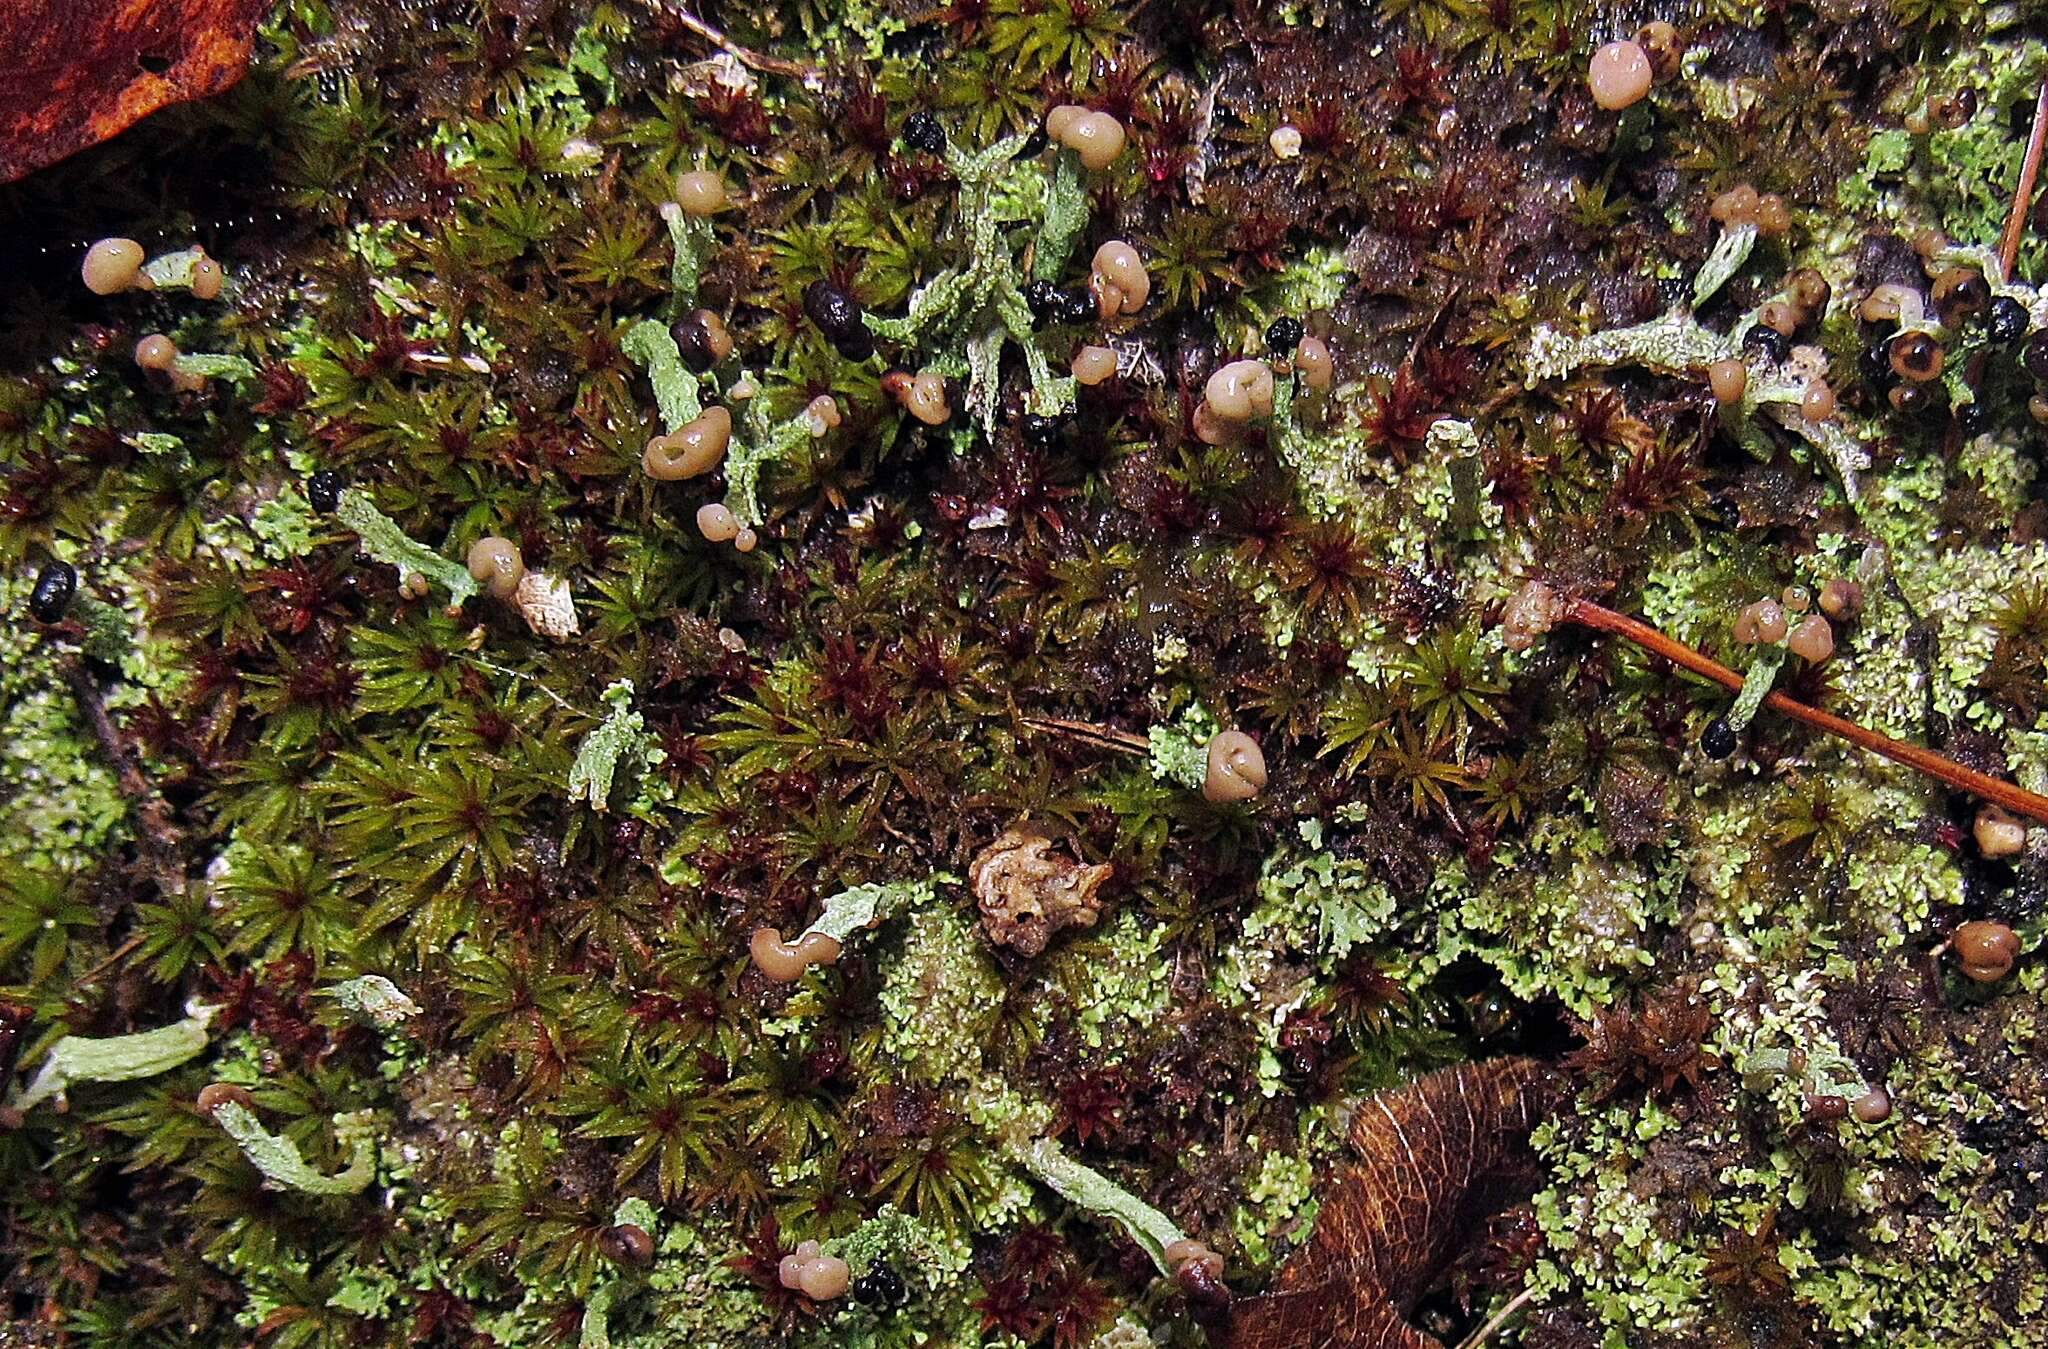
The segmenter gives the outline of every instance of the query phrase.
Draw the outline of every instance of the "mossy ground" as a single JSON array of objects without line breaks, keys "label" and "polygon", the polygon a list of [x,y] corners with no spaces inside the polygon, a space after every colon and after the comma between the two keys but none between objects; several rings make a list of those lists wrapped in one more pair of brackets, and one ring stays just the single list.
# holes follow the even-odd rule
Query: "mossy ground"
[{"label": "mossy ground", "polygon": [[[2048,1052],[2040,961],[1980,988],[1928,956],[1961,918],[2002,918],[2037,945],[2048,863],[1976,856],[1967,799],[1766,713],[1727,763],[1695,748],[1728,699],[1617,643],[1563,630],[1521,656],[1495,630],[1501,599],[1538,574],[1728,657],[1741,603],[1864,570],[1872,601],[1827,666],[1787,674],[1801,697],[2038,789],[2048,786],[2048,518],[2024,371],[1981,341],[1982,433],[1958,433],[1945,406],[1901,415],[1865,380],[1845,296],[1918,274],[1915,231],[1989,246],[2003,227],[2043,64],[2038,7],[1937,0],[1769,5],[1099,3],[1095,0],[729,5],[701,11],[763,68],[724,56],[671,6],[624,0],[287,0],[243,84],[0,192],[0,606],[0,1058],[31,1072],[56,1038],[146,1031],[215,1004],[206,1052],[149,1079],[74,1086],[0,1135],[0,1343],[323,1345],[1199,1344],[1203,1333],[1134,1240],[1036,1184],[1016,1145],[1042,1132],[1226,1254],[1232,1286],[1255,1291],[1308,1232],[1350,1102],[1426,1067],[1509,1050],[1564,1055],[1576,1095],[1535,1140],[1543,1188],[1489,1225],[1416,1315],[1450,1342],[1525,1289],[1534,1297],[1492,1342],[1537,1346],[2036,1345],[2048,1338]],[[1151,305],[1110,328],[1125,375],[1084,391],[1055,444],[1027,443],[1017,413],[1077,393],[1056,378],[1094,324],[1018,337],[967,308],[853,363],[803,318],[805,287],[828,279],[888,317],[946,267],[1027,268],[1054,154],[1030,143],[968,211],[946,160],[897,139],[918,109],[973,155],[1070,97],[1119,116],[1132,146],[1084,183],[1089,219],[1058,281],[1076,286],[1102,240],[1135,240],[1154,278]],[[1837,288],[1822,340],[1847,421],[1873,456],[1856,499],[1796,436],[1739,445],[1693,381],[1622,368],[1525,387],[1529,335],[1637,324],[1681,302],[1715,238],[1706,203],[1739,180],[1785,195],[1796,229],[1766,242],[1699,317],[1718,333],[1810,263]],[[676,171],[704,165],[734,185],[694,298],[724,314],[756,383],[762,546],[746,556],[698,537],[693,514],[723,488],[642,476],[657,400],[625,334],[680,309],[661,209]],[[987,941],[962,884],[850,941],[840,962],[779,987],[747,961],[756,926],[796,933],[847,887],[948,876],[1024,817],[1116,871],[1102,920],[1028,961]],[[582,635],[550,642],[500,602],[416,597],[306,492],[311,470],[336,470],[414,540],[452,560],[493,532],[571,587]],[[1230,447],[1188,433],[1205,375],[1286,313],[1332,343],[1340,386]],[[194,1102],[209,1081],[247,1086],[260,1122],[330,1177],[351,1160],[334,1120],[370,1112],[379,1169],[359,1194],[276,1189]],[[85,293],[75,266],[101,235],[210,250],[233,277],[224,299]],[[1581,82],[1589,51],[1655,17],[1681,26],[1683,71],[1622,115],[1596,110]],[[776,1259],[805,1238],[899,1276],[902,1294],[815,1305],[776,1282]],[[918,425],[878,389],[890,360],[986,389],[995,424]],[[1896,1102],[1883,1125],[1810,1120],[1800,1080],[1759,1070],[1793,1049]],[[1273,781],[1243,807],[1201,799],[1199,740],[1218,725],[1258,734]],[[187,395],[145,380],[128,353],[150,331],[255,369]],[[602,811],[569,781],[620,680],[640,721]],[[31,622],[25,595],[52,557],[127,628]],[[383,1024],[331,992],[366,974],[390,978],[417,1010]],[[1967,126],[1911,137],[1904,114],[1963,87],[1979,104]],[[846,413],[825,437],[773,435],[822,392]],[[618,1259],[617,1223],[649,1230],[652,1262]]]}]

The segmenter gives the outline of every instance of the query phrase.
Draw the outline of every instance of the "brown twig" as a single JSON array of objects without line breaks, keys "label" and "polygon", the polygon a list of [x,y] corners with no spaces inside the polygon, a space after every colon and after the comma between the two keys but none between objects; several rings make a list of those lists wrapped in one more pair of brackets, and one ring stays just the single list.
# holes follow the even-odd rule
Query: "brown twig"
[{"label": "brown twig", "polygon": [[[1777,691],[1766,695],[1764,705],[1785,716],[1824,731],[2022,815],[2048,824],[2048,798],[1966,767],[1932,751],[1894,739],[1850,721],[1799,702]],[[1583,599],[1573,601],[1563,617],[1568,621],[1621,636],[1682,667],[1737,692],[1744,684],[1743,676],[1640,621]]]},{"label": "brown twig", "polygon": [[184,889],[183,867],[180,858],[180,834],[167,818],[169,808],[123,745],[95,681],[80,663],[74,660],[67,663],[63,675],[88,725],[115,774],[120,791],[134,808],[139,828],[139,840],[153,866],[160,889],[167,893],[179,893]]},{"label": "brown twig", "polygon": [[1069,737],[1103,748],[1125,753],[1146,754],[1150,749],[1150,742],[1145,737],[1092,723],[1026,715],[1019,718],[1021,723],[1033,729]]},{"label": "brown twig", "polygon": [[2039,178],[2044,152],[2048,147],[2048,76],[2044,76],[2036,107],[2031,131],[2011,211],[2000,245],[2000,257],[2006,281],[2012,280],[2019,249],[2025,235],[2029,205]]},{"label": "brown twig", "polygon": [[757,71],[809,81],[819,77],[819,70],[802,62],[757,53],[732,40],[721,30],[685,9],[671,6],[668,11],[681,26],[723,50],[748,67]]},{"label": "brown twig", "polygon": [[1534,1298],[1534,1291],[1525,1287],[1485,1323],[1459,1344],[1458,1349],[1478,1349],[1486,1343]]},{"label": "brown twig", "polygon": [[144,943],[147,933],[137,931],[95,966],[77,977],[75,984],[80,985],[90,983],[107,970],[133,954]]}]

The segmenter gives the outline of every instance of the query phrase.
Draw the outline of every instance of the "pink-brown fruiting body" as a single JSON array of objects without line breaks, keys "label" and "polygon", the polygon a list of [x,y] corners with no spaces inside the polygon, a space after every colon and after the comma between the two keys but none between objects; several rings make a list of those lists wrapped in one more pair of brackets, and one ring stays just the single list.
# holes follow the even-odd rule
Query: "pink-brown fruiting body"
[{"label": "pink-brown fruiting body", "polygon": [[511,540],[499,536],[486,536],[477,540],[468,551],[466,558],[467,568],[472,578],[485,585],[491,595],[499,599],[509,599],[516,591],[525,571],[520,551]]},{"label": "pink-brown fruiting body", "polygon": [[1227,363],[1211,374],[1205,386],[1204,402],[1215,417],[1228,422],[1243,423],[1257,416],[1270,415],[1273,409],[1275,388],[1271,367],[1262,361],[1246,359]]},{"label": "pink-brown fruiting body", "polygon": [[1595,102],[1603,109],[1617,111],[1630,107],[1647,96],[1654,80],[1654,68],[1647,52],[1634,40],[1621,40],[1605,44],[1594,53],[1588,67],[1587,83]]},{"label": "pink-brown fruiting body", "polygon": [[1327,344],[1319,338],[1305,337],[1297,344],[1293,357],[1294,367],[1305,387],[1319,392],[1328,390],[1334,382],[1334,358]]},{"label": "pink-brown fruiting body", "polygon": [[701,505],[696,514],[696,522],[701,535],[710,542],[724,543],[733,541],[738,533],[740,526],[732,511],[721,503],[712,502]]},{"label": "pink-brown fruiting body", "polygon": [[201,257],[193,265],[190,286],[191,294],[197,299],[210,301],[217,298],[222,291],[226,273],[219,263],[209,258]]},{"label": "pink-brown fruiting body", "polygon": [[1740,402],[1747,390],[1749,374],[1746,364],[1738,358],[1727,358],[1710,363],[1706,370],[1710,389],[1716,401],[1724,406]]},{"label": "pink-brown fruiting body", "polygon": [[135,287],[140,279],[140,270],[145,260],[145,251],[136,240],[115,237],[99,240],[90,247],[81,266],[82,281],[96,295],[110,295]]},{"label": "pink-brown fruiting body", "polygon": [[1787,646],[1791,653],[1811,663],[1824,662],[1832,657],[1835,647],[1834,631],[1827,618],[1819,614],[1809,614],[1802,619],[1789,635]]},{"label": "pink-brown fruiting body", "polygon": [[151,334],[138,342],[134,350],[134,358],[138,366],[146,370],[168,371],[180,353],[173,340],[162,334]]},{"label": "pink-brown fruiting body", "polygon": [[1242,731],[1224,730],[1208,741],[1203,795],[1210,802],[1225,803],[1240,802],[1256,796],[1268,783],[1267,766],[1262,752],[1256,741]]},{"label": "pink-brown fruiting body", "polygon": [[1107,347],[1095,345],[1081,347],[1072,360],[1070,372],[1078,384],[1091,387],[1102,383],[1117,374],[1118,364],[1115,352]]},{"label": "pink-brown fruiting body", "polygon": [[693,170],[679,174],[675,182],[675,201],[684,213],[696,217],[707,217],[724,209],[729,201],[728,188],[722,176],[712,170]]}]

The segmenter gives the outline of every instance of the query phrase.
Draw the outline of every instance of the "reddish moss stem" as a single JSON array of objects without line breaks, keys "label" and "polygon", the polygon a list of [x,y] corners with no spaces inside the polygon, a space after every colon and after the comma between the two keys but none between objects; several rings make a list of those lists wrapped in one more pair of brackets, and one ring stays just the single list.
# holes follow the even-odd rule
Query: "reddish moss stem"
[{"label": "reddish moss stem", "polygon": [[[1803,704],[1777,691],[1766,696],[1764,705],[1781,714],[1844,739],[1863,748],[2038,821],[2048,824],[2048,798],[1966,767],[1932,751],[1896,740],[1840,717]],[[1572,602],[1564,615],[1566,620],[1623,637],[1703,677],[1739,692],[1744,683],[1743,676],[1642,622],[1581,598]]]},{"label": "reddish moss stem", "polygon": [[2044,152],[2048,145],[2048,76],[2044,76],[2038,99],[2031,131],[2009,219],[2001,241],[2000,256],[2007,282],[2012,279],[2018,251],[2024,237],[2029,206],[2037,183]]}]

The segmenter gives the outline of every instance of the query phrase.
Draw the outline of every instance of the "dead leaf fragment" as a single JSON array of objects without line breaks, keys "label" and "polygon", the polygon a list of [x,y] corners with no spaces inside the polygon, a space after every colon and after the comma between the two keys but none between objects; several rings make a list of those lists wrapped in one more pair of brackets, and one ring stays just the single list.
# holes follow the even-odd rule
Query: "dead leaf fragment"
[{"label": "dead leaf fragment", "polygon": [[521,577],[512,600],[534,633],[558,640],[565,640],[580,633],[580,625],[571,590],[566,580],[544,572],[528,571]]},{"label": "dead leaf fragment", "polygon": [[269,0],[0,0],[0,141],[0,183],[13,180],[109,138],[166,105],[215,95],[235,84],[251,57],[257,24],[269,7]]},{"label": "dead leaf fragment", "polygon": [[1547,1071],[1531,1059],[1506,1059],[1449,1068],[1363,1102],[1353,1120],[1350,1143],[1359,1158],[1330,1183],[1311,1241],[1288,1260],[1269,1292],[1237,1301],[1227,1329],[1211,1338],[1229,1349],[1441,1349],[1439,1341],[1413,1328],[1404,1318],[1482,1218],[1510,1202],[1530,1166],[1525,1137],[1548,1107]]},{"label": "dead leaf fragment", "polygon": [[1033,825],[1014,825],[980,852],[970,864],[969,877],[989,939],[1028,957],[1040,954],[1056,932],[1070,926],[1094,926],[1102,905],[1097,893],[1114,870],[1109,864],[1086,865],[1053,850],[1052,838]]}]

